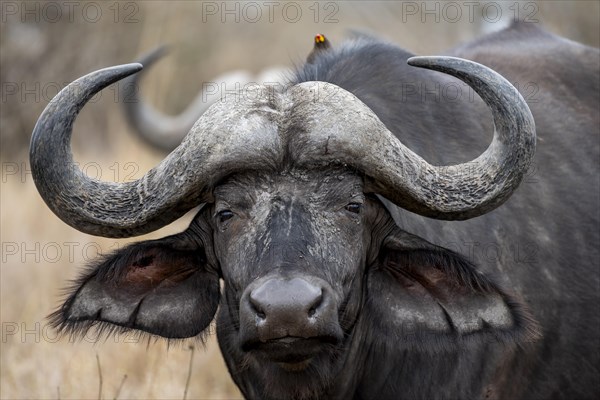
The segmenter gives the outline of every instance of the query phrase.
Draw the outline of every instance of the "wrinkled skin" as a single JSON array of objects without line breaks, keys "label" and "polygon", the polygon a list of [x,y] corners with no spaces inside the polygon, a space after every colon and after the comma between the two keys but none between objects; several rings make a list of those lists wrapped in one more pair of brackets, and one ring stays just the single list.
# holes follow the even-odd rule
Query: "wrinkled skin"
[{"label": "wrinkled skin", "polygon": [[[332,287],[336,301],[341,329],[347,334],[356,322],[362,298],[366,258],[373,246],[380,245],[384,231],[392,229],[392,220],[383,210],[377,199],[365,196],[362,190],[362,181],[357,175],[347,171],[335,169],[322,173],[293,171],[283,174],[235,177],[215,190],[215,204],[209,209],[217,215],[214,221],[214,246],[225,284],[226,307],[222,307],[218,316],[218,334],[221,347],[226,348],[227,360],[233,376],[241,375],[237,381],[250,397],[263,398],[267,393],[252,393],[253,388],[242,384],[248,380],[266,383],[255,387],[264,387],[267,382],[279,382],[268,386],[267,392],[277,398],[295,397],[288,392],[291,383],[299,398],[311,397],[327,389],[323,384],[332,382],[342,366],[343,337],[314,346],[314,359],[302,365],[271,362],[268,354],[259,354],[255,351],[244,352],[239,332],[240,318],[236,308],[244,289],[256,280],[269,275],[312,276],[322,279]],[[218,215],[229,209],[234,215],[225,221]],[[315,379],[315,368],[324,379]],[[296,346],[305,346],[299,341]]]}]

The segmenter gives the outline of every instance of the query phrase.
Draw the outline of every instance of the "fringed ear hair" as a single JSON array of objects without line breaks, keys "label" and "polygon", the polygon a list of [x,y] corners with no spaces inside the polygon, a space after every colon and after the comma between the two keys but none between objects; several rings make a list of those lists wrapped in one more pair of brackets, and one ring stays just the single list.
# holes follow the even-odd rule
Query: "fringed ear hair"
[{"label": "fringed ear hair", "polygon": [[96,328],[96,338],[129,330],[134,330],[171,339],[180,339],[201,336],[214,317],[219,301],[219,280],[217,274],[207,270],[203,249],[179,250],[171,237],[159,240],[143,242],[130,245],[96,261],[66,290],[67,298],[61,307],[49,316],[51,324],[61,332],[82,337],[92,328]]}]

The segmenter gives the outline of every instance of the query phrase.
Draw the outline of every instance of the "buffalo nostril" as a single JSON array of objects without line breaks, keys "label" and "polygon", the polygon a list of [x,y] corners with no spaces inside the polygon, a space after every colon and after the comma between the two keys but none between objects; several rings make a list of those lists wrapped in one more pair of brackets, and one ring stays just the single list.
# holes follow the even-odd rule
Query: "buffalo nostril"
[{"label": "buffalo nostril", "polygon": [[262,320],[266,319],[266,315],[263,309],[257,300],[252,297],[252,294],[250,297],[250,305],[252,310],[257,317]]},{"label": "buffalo nostril", "polygon": [[265,320],[266,318],[266,314],[260,309],[255,309],[255,313],[258,318],[262,320]]},{"label": "buffalo nostril", "polygon": [[310,306],[308,310],[308,316],[310,317],[314,317],[314,316],[317,312],[318,308],[320,307],[323,302],[323,293],[321,289],[319,294],[314,300]]}]

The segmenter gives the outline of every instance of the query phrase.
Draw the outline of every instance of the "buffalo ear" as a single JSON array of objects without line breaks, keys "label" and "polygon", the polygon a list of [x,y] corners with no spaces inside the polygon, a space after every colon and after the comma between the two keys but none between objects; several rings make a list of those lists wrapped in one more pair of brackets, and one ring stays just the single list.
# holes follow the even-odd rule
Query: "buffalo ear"
[{"label": "buffalo ear", "polygon": [[218,306],[220,294],[218,275],[206,269],[206,258],[203,249],[186,241],[179,234],[168,238],[132,244],[96,261],[88,269],[67,292],[68,297],[62,306],[49,317],[52,325],[60,331],[83,336],[88,330],[96,325],[99,333],[133,329],[167,338],[186,338],[201,334],[211,322]]},{"label": "buffalo ear", "polygon": [[522,343],[531,341],[539,337],[537,325],[524,305],[483,274],[461,255],[437,246],[397,228],[384,242],[375,268],[370,270],[368,287],[369,293],[367,306],[373,322],[384,324],[379,331],[394,336],[399,342],[417,346],[451,346],[467,340],[490,340],[508,343]]}]

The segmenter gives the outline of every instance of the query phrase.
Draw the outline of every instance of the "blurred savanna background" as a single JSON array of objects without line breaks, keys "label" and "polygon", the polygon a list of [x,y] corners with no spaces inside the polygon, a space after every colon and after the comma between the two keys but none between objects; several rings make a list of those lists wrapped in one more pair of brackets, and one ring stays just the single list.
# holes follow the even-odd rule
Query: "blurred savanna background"
[{"label": "blurred savanna background", "polygon": [[[1,105],[0,116],[2,181],[1,186],[1,310],[0,398],[5,399],[142,399],[232,399],[241,397],[228,374],[213,335],[204,346],[197,340],[168,346],[165,341],[139,340],[134,335],[121,335],[95,344],[90,337],[76,342],[57,337],[45,318],[59,303],[60,291],[88,260],[136,240],[161,237],[182,230],[190,220],[190,215],[156,232],[140,238],[119,240],[88,236],[69,227],[50,212],[37,193],[29,170],[28,149],[31,132],[40,113],[59,89],[80,76],[103,67],[135,61],[138,56],[162,44],[169,44],[170,53],[143,78],[141,93],[154,107],[172,115],[183,110],[206,82],[227,71],[243,69],[256,73],[274,66],[291,67],[301,63],[312,48],[314,34],[323,33],[335,44],[349,36],[352,29],[379,35],[417,54],[431,55],[505,26],[516,16],[544,26],[550,31],[598,48],[600,41],[600,1],[364,2],[299,2],[91,1],[1,1],[0,58]],[[123,181],[139,178],[166,155],[138,138],[125,121],[115,87],[104,90],[82,112],[75,125],[73,145],[74,156],[88,175],[102,180]]]}]

